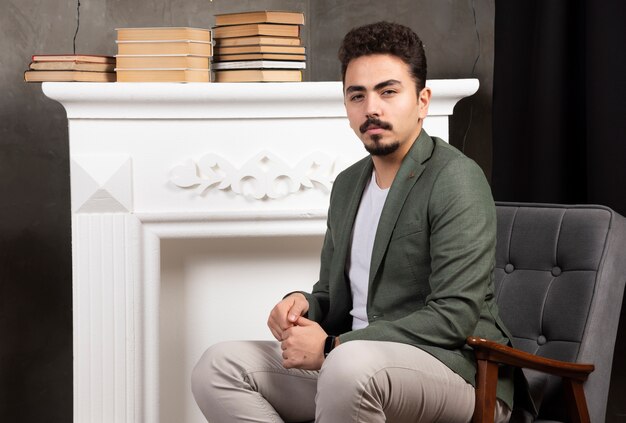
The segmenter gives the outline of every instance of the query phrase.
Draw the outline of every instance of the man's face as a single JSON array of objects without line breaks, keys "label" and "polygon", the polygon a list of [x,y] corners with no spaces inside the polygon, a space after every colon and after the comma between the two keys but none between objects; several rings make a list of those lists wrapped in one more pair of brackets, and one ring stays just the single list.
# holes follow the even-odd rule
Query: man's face
[{"label": "man's face", "polygon": [[374,156],[404,157],[421,130],[423,119],[427,116],[430,93],[428,88],[423,89],[418,96],[415,83],[410,73],[409,66],[398,57],[386,54],[374,54],[357,58],[350,61],[346,70],[344,84],[344,101],[351,128],[362,141],[367,151]]}]

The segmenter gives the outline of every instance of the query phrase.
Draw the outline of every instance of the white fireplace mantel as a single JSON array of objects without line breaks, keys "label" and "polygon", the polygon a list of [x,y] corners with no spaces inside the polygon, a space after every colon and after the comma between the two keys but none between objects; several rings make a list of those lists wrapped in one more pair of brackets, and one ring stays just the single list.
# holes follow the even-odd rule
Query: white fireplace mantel
[{"label": "white fireplace mantel", "polygon": [[[366,154],[349,127],[344,110],[341,82],[268,84],[43,83],[43,93],[64,105],[68,115],[71,169],[74,355],[74,422],[197,423],[204,421],[194,404],[189,387],[189,373],[203,349],[220,340],[244,338],[270,339],[264,324],[268,309],[287,291],[308,288],[315,281],[330,189],[337,173]],[[434,94],[425,128],[432,135],[448,139],[448,118],[459,99],[474,94],[479,86],[476,79],[427,81]]]}]

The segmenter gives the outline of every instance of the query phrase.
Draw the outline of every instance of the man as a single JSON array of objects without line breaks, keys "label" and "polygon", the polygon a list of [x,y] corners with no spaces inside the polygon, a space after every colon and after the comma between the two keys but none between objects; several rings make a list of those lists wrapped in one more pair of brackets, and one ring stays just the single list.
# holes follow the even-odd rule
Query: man
[{"label": "man", "polygon": [[[322,251],[320,276],[311,293],[296,292],[285,297],[271,312],[267,323],[277,342],[230,342],[211,347],[198,362],[192,377],[192,388],[199,406],[211,423],[244,422],[297,422],[314,420],[321,423],[376,422],[470,422],[474,406],[475,363],[472,351],[464,346],[467,335],[481,336],[503,343],[508,342],[494,302],[491,275],[494,264],[495,234],[495,209],[488,185],[479,166],[448,144],[430,136],[421,128],[428,111],[432,91],[426,87],[426,61],[421,41],[413,31],[400,25],[382,22],[354,29],[346,35],[340,50],[345,104],[350,125],[370,155],[342,172],[334,183],[330,201],[327,230]],[[496,422],[508,421],[512,401],[512,380],[504,370],[499,384]]]}]

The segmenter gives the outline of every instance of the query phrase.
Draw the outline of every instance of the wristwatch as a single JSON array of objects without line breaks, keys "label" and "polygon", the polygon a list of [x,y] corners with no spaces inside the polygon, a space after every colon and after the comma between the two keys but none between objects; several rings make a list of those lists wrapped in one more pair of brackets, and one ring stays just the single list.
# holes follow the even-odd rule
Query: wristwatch
[{"label": "wristwatch", "polygon": [[336,336],[330,335],[326,338],[324,346],[324,358],[326,358],[330,352],[334,349],[335,345]]}]

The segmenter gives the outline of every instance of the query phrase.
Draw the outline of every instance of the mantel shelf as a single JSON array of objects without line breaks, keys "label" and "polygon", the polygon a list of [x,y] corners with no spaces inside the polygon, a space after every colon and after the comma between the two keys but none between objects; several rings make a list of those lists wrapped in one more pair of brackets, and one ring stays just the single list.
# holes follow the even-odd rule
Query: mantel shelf
[{"label": "mantel shelf", "polygon": [[[237,118],[334,117],[345,117],[341,81],[325,82],[279,83],[95,83],[43,82],[43,91],[49,97],[58,101],[64,105],[69,119],[91,118],[110,119],[142,119],[149,118],[172,119]],[[462,98],[472,95],[477,91],[479,84],[477,79],[456,79],[452,80],[430,80],[426,82],[433,92],[434,101],[430,108],[430,115],[450,115],[456,103]]]}]

